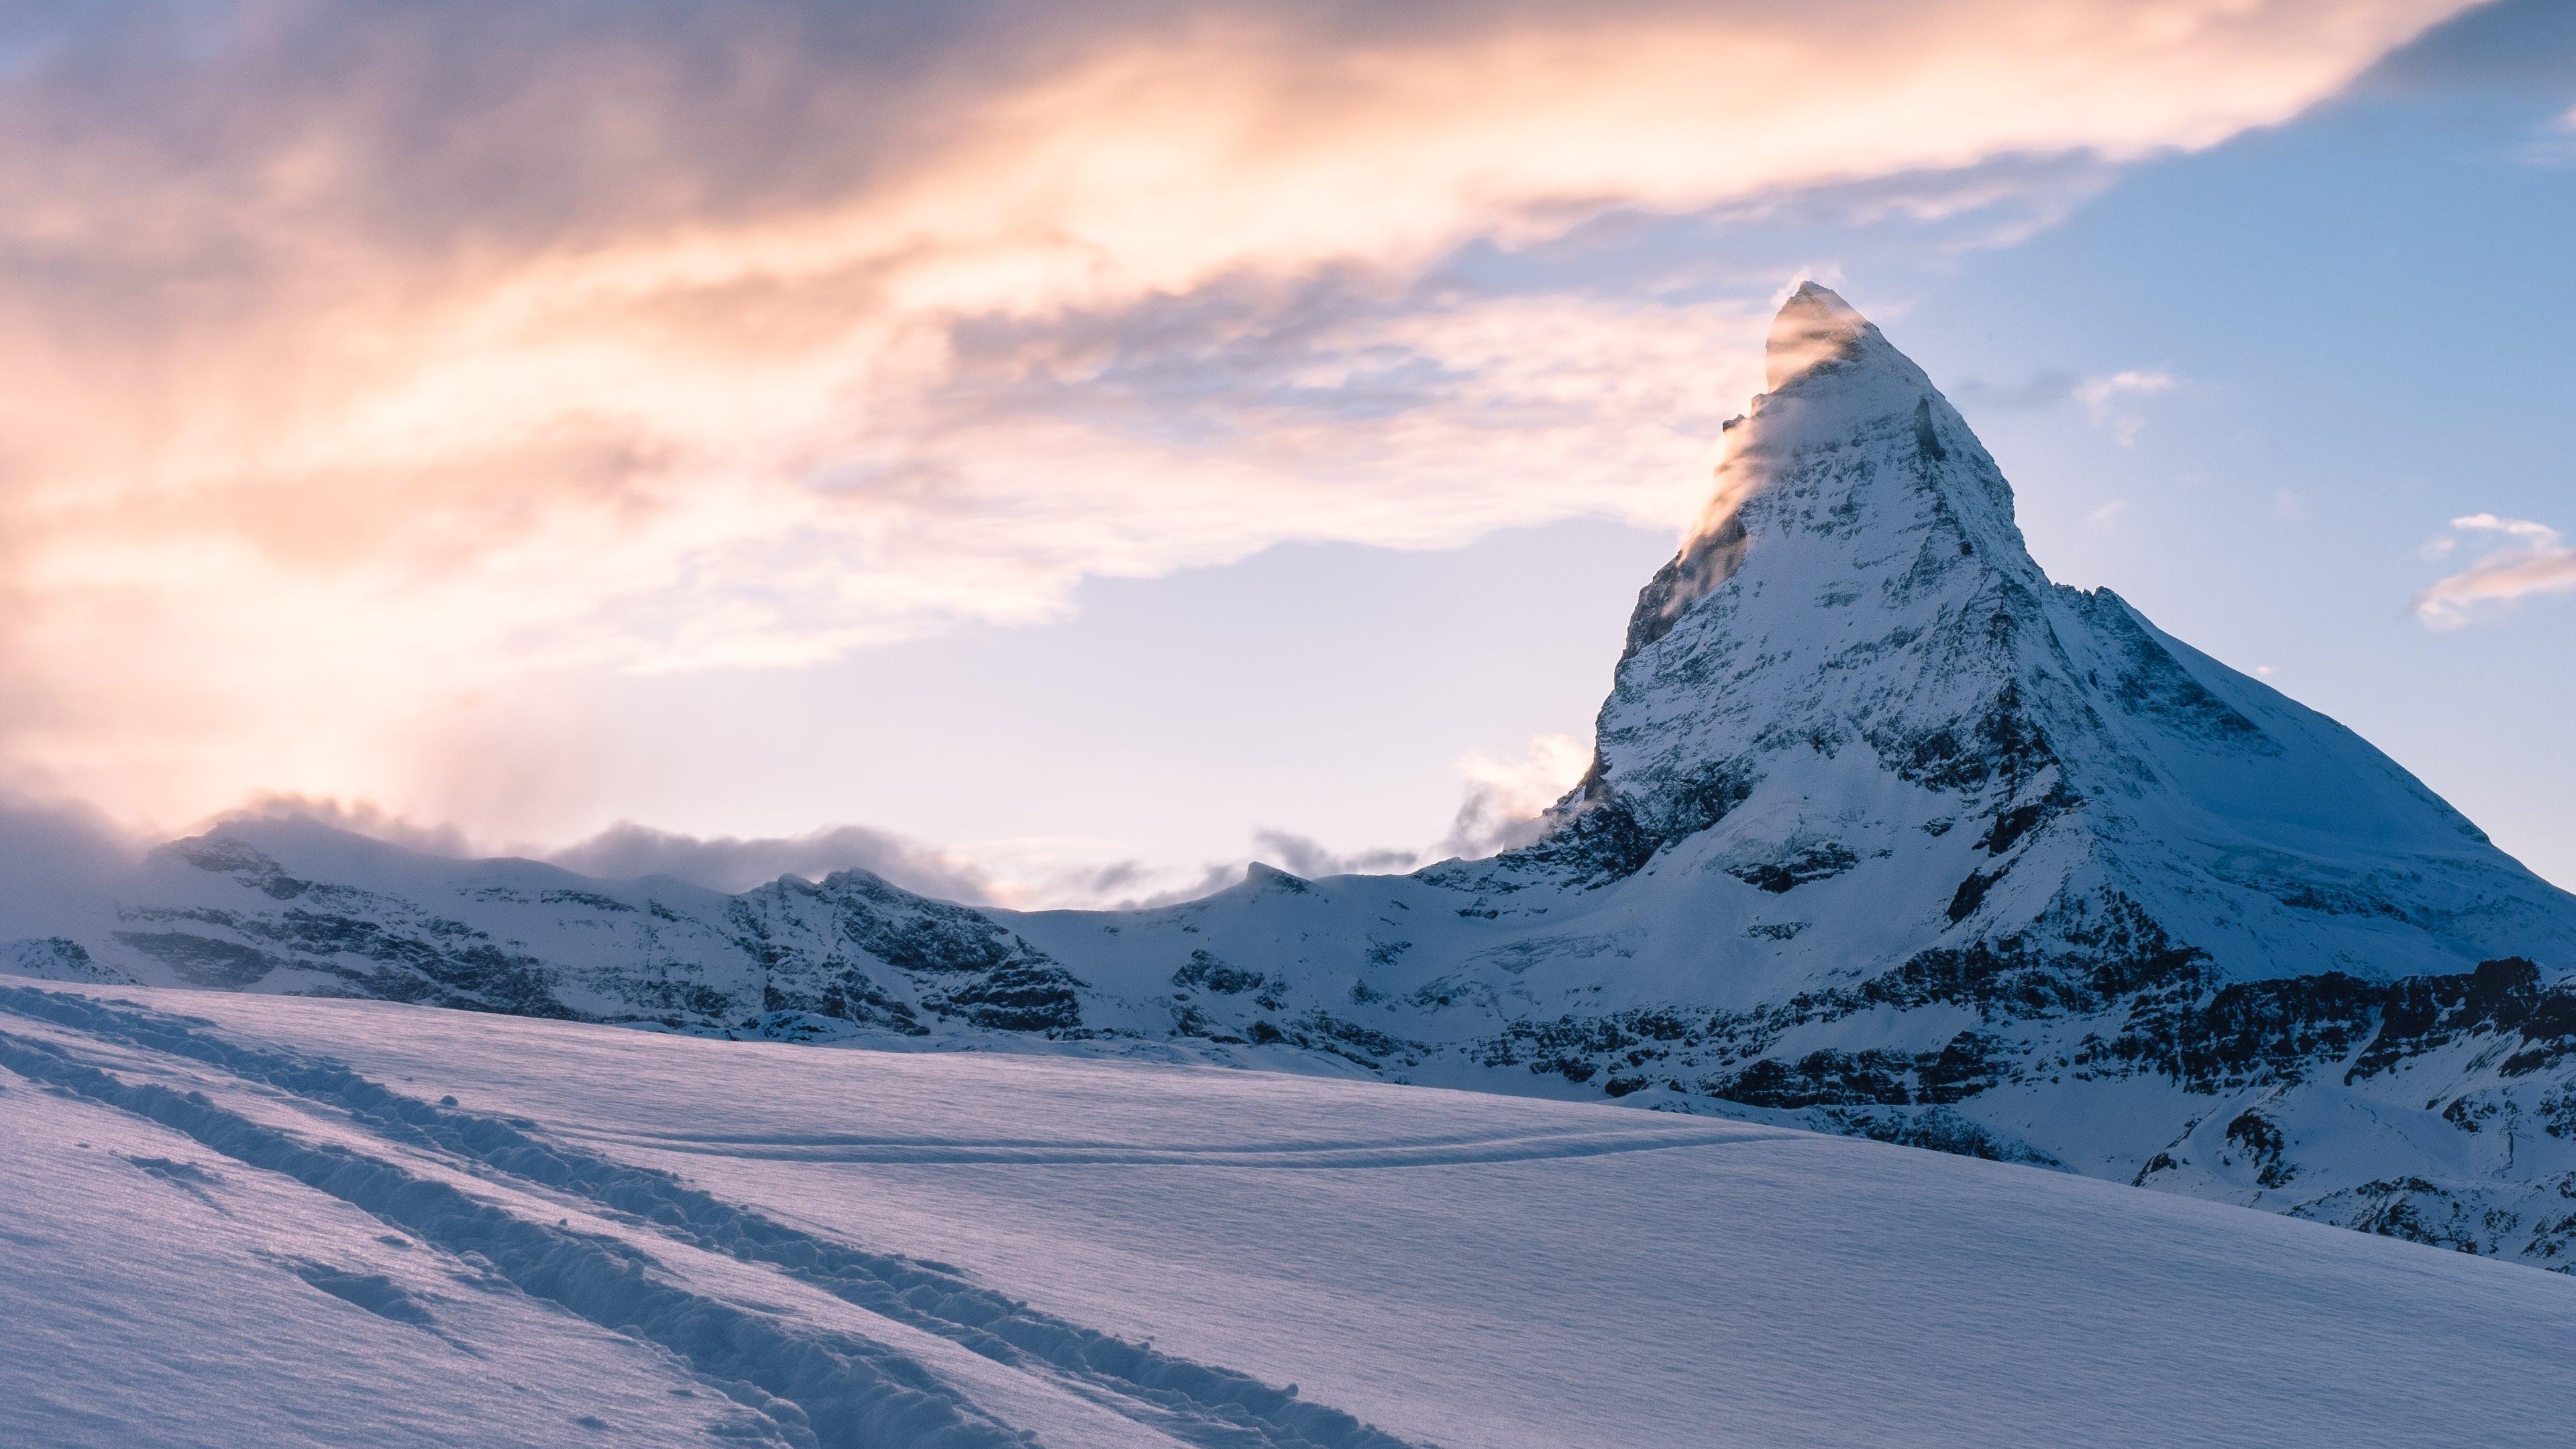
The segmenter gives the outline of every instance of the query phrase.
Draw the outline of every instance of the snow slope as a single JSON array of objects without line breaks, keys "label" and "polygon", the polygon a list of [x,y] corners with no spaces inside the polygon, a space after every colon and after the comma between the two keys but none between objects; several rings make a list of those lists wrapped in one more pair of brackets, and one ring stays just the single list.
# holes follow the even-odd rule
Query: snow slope
[{"label": "snow slope", "polygon": [[13,1445],[604,1444],[1493,1445],[2538,1445],[2564,1442],[2563,1350],[2576,1332],[2576,1284],[2561,1276],[2083,1178],[1818,1134],[1588,1104],[1079,1057],[799,1049],[366,1003],[124,988],[0,985],[0,1441]]},{"label": "snow slope", "polygon": [[2038,1164],[2559,1267],[2576,1262],[2576,899],[2531,875],[2400,767],[2340,726],[2160,632],[2115,594],[2054,585],[2024,548],[2002,473],[1926,375],[1831,292],[1810,285],[1788,300],[1772,333],[1770,389],[1730,428],[1706,518],[1641,594],[1586,776],[1529,848],[1402,876],[1306,880],[1257,866],[1241,886],[1180,907],[1127,913],[978,911],[918,898],[861,871],[725,896],[667,880],[598,882],[525,861],[445,861],[295,821],[245,822],[163,848],[128,875],[0,926],[0,968],[47,979],[339,994],[785,1039],[973,1044],[999,1035],[1118,1052],[1640,1104],[1835,1131]]}]

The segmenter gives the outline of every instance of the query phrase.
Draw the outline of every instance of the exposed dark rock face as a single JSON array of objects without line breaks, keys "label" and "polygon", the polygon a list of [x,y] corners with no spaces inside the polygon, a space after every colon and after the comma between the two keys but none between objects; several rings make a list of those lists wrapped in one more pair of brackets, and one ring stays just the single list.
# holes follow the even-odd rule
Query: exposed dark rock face
[{"label": "exposed dark rock face", "polygon": [[2576,980],[2542,992],[2535,964],[2515,957],[2481,963],[2469,973],[2420,976],[2376,984],[2338,973],[2216,986],[2185,1001],[2142,1003],[2120,1036],[2101,1045],[2101,1059],[2143,1064],[2201,1091],[2302,1080],[2310,1072],[2332,1063],[2346,1085],[2390,1071],[2435,1050],[2475,1036],[2493,1041],[2514,1052],[2500,1066],[2505,1075],[2519,1075],[2515,1063],[2549,1061],[2560,1016],[2576,1005]]},{"label": "exposed dark rock face", "polygon": [[1997,1132],[1947,1107],[1935,1106],[1919,1112],[1876,1112],[1829,1109],[1811,1115],[1818,1125],[1843,1134],[1977,1158],[2046,1167],[2062,1167],[2057,1159],[2027,1143]]},{"label": "exposed dark rock face", "polygon": [[374,893],[296,879],[242,842],[196,842],[181,854],[189,863],[227,875],[273,900],[292,903],[281,909],[137,909],[129,919],[158,929],[120,929],[113,939],[169,966],[186,984],[235,990],[258,985],[277,972],[308,971],[337,980],[315,988],[328,993],[540,1016],[571,1015],[554,994],[547,965],[525,952],[512,950],[471,926]]},{"label": "exposed dark rock face", "polygon": [[1777,894],[1784,894],[1800,885],[1842,874],[1858,864],[1859,858],[1852,850],[1838,844],[1828,842],[1802,846],[1784,858],[1730,867],[1728,873],[1760,889]]},{"label": "exposed dark rock face", "polygon": [[1685,778],[1664,782],[1652,792],[1624,792],[1586,782],[1559,810],[1561,822],[1540,842],[1503,856],[1496,863],[1508,869],[1563,876],[1586,886],[1604,886],[1639,872],[1667,845],[1709,829],[1750,796],[1757,781],[1751,769],[1740,761],[1726,761],[1694,771]]},{"label": "exposed dark rock face", "polygon": [[1259,989],[1267,985],[1267,979],[1261,973],[1241,971],[1229,966],[1204,949],[1193,950],[1190,962],[1173,973],[1172,984],[1179,988],[1196,988],[1223,994],[1235,994]]},{"label": "exposed dark rock face", "polygon": [[501,863],[504,871],[543,877],[529,884],[493,879],[489,868],[459,864],[430,870],[423,886],[448,904],[433,909],[422,896],[332,883],[292,873],[250,840],[217,835],[184,842],[163,853],[159,865],[214,884],[223,905],[129,906],[106,937],[127,956],[156,964],[181,984],[236,989],[287,989],[528,1015],[660,1023],[664,1026],[810,1039],[861,1028],[924,1036],[947,1024],[956,1029],[1055,1034],[1082,1032],[1082,982],[998,922],[973,909],[916,897],[864,872],[839,873],[818,884],[790,878],[730,899],[673,885],[584,886],[556,871]]},{"label": "exposed dark rock face", "polygon": [[169,965],[186,985],[225,989],[250,987],[287,963],[244,944],[178,931],[119,931],[114,938]]},{"label": "exposed dark rock face", "polygon": [[1740,518],[1731,516],[1691,542],[1681,553],[1662,567],[1641,592],[1626,634],[1622,662],[1663,637],[1693,603],[1727,581],[1741,564],[1750,541]]}]

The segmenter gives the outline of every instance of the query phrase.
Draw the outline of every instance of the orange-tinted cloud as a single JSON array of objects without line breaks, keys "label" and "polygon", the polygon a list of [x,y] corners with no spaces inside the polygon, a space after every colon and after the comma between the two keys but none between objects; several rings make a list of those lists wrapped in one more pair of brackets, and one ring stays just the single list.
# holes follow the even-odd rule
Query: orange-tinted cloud
[{"label": "orange-tinted cloud", "polygon": [[[2439,629],[2459,628],[2477,619],[2479,606],[2502,604],[2533,594],[2576,592],[2576,552],[2557,529],[2532,521],[2481,513],[2453,519],[2452,528],[2459,533],[2500,535],[2505,544],[2480,557],[2468,568],[2442,579],[2416,596],[2412,609],[2427,627]],[[2427,555],[2437,557],[2448,554],[2447,547]]]},{"label": "orange-tinted cloud", "polygon": [[[1333,5],[435,7],[249,0],[0,14],[11,63],[0,94],[0,604],[0,760],[19,779],[172,821],[264,787],[415,802],[423,740],[538,671],[795,666],[962,618],[1021,622],[1059,611],[1078,579],[1229,559],[1289,537],[1427,545],[1580,510],[1678,522],[1690,508],[1712,421],[1750,390],[1761,300],[1447,294],[1421,287],[1427,269],[1465,244],[1534,245],[1614,208],[1682,212],[1814,186],[2060,152],[2115,159],[2204,144],[2292,113],[2465,0],[1970,0],[1966,3]],[[1291,322],[1306,330],[1256,393],[1121,392],[1120,361],[1148,342],[1182,359]]]}]

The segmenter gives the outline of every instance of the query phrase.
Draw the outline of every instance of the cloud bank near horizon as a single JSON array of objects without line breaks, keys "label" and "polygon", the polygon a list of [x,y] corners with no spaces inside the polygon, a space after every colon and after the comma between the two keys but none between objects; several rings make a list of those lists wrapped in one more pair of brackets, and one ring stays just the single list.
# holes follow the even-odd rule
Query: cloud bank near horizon
[{"label": "cloud bank near horizon", "polygon": [[[168,822],[206,814],[258,787],[381,800],[399,814],[442,810],[423,782],[465,754],[506,770],[508,748],[458,731],[532,679],[596,672],[792,668],[965,620],[1018,624],[1059,614],[1079,580],[1228,561],[1291,538],[1425,547],[1585,511],[1674,526],[1690,515],[1715,425],[1756,388],[1757,337],[1787,268],[1730,261],[1710,241],[1739,220],[1805,204],[1956,228],[1955,245],[1993,244],[2046,224],[2118,162],[2217,142],[2305,107],[2467,0],[1976,0],[1962,5],[1666,3],[1275,7],[1228,4],[942,5],[416,7],[337,0],[0,7],[0,279],[0,750],[0,778]],[[1667,263],[1605,279],[1581,263],[1610,233],[1684,220]]]},{"label": "cloud bank near horizon", "polygon": [[[516,852],[598,879],[667,876],[713,890],[736,894],[790,875],[813,881],[849,868],[869,871],[906,890],[971,905],[1027,909],[1152,907],[1197,898],[1239,882],[1254,861],[1310,878],[1349,873],[1403,873],[1448,858],[1483,858],[1536,840],[1544,811],[1570,788],[1589,759],[1587,746],[1568,735],[1542,735],[1514,758],[1469,754],[1457,762],[1464,790],[1449,831],[1426,845],[1340,851],[1289,830],[1256,827],[1244,856],[1190,866],[1133,859],[1098,860],[1054,842],[998,842],[979,849],[955,849],[864,825],[844,824],[784,838],[696,835],[622,821],[568,846]],[[461,858],[513,853],[474,842],[451,826],[423,826],[359,803],[276,795],[218,817],[206,829],[242,821],[305,820],[430,854]],[[36,839],[89,842],[74,854],[135,853],[151,842],[126,838],[89,811],[21,802],[13,813],[0,797],[27,856],[41,855]],[[0,829],[0,864],[11,860],[8,831]]]}]

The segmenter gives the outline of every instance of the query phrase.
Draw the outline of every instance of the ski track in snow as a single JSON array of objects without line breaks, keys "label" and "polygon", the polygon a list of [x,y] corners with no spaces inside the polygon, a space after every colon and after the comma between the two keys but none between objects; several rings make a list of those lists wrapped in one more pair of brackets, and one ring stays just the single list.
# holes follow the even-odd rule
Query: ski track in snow
[{"label": "ski track in snow", "polygon": [[1149,1148],[1130,1143],[896,1139],[827,1135],[760,1136],[593,1131],[580,1134],[593,1140],[671,1152],[816,1163],[1197,1166],[1304,1170],[1514,1163],[1786,1139],[1797,1134],[1724,1125],[1698,1129],[1656,1123],[1656,1131],[1626,1131],[1610,1128],[1488,1136],[1473,1136],[1384,1144],[1217,1144]]},{"label": "ski track in snow", "polygon": [[[1240,1373],[1189,1361],[1033,1309],[942,1264],[876,1252],[785,1224],[650,1170],[538,1137],[527,1125],[407,1098],[328,1058],[238,1045],[210,1032],[205,1021],[24,988],[0,988],[0,1010],[99,1042],[215,1068],[226,1076],[332,1109],[391,1146],[463,1161],[501,1181],[546,1189],[700,1251],[766,1267],[902,1328],[937,1337],[1022,1373],[1043,1376],[1174,1441],[1214,1449],[1406,1449],[1410,1442]],[[22,1077],[159,1123],[248,1166],[279,1173],[362,1209],[593,1323],[654,1342],[770,1421],[785,1441],[799,1445],[941,1449],[1034,1443],[920,1361],[883,1342],[690,1290],[669,1264],[614,1237],[540,1222],[393,1160],[336,1143],[317,1144],[218,1104],[204,1092],[123,1079],[47,1036],[0,1031],[0,1064]],[[1365,1150],[1324,1147],[1247,1154],[1266,1165],[1340,1166],[1510,1160],[1634,1150],[1703,1138],[1639,1140],[1607,1135],[1442,1141]],[[1044,1152],[1043,1144],[865,1143],[782,1144],[782,1148],[965,1154],[860,1159],[907,1161],[1191,1161],[1226,1148],[1136,1157],[972,1155]],[[290,1269],[322,1291],[386,1318],[426,1325],[429,1315],[387,1278],[299,1263]],[[184,1170],[145,1168],[181,1180]]]}]

